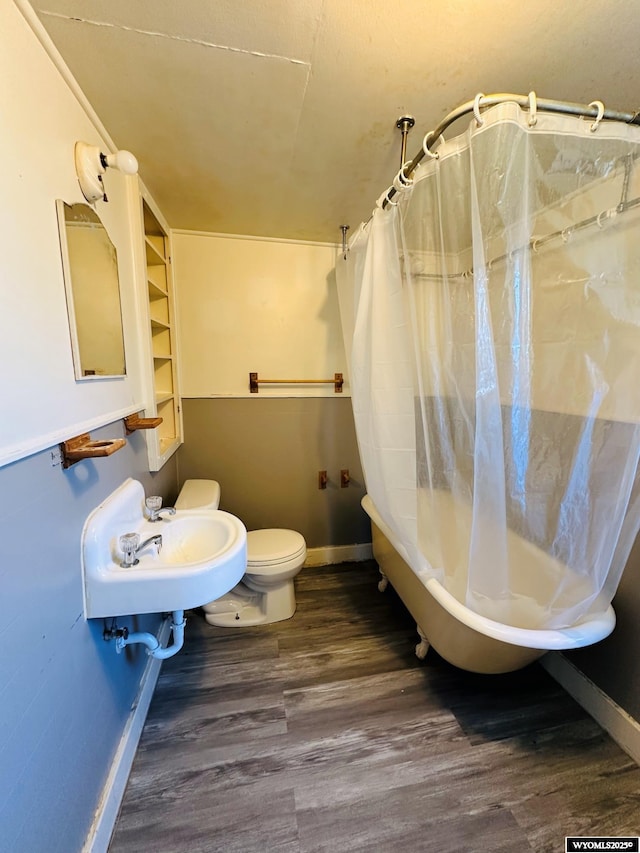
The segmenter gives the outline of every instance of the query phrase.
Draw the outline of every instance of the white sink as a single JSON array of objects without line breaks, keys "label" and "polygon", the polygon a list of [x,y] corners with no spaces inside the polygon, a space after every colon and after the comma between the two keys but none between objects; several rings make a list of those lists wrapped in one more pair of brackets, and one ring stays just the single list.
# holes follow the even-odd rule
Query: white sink
[{"label": "white sink", "polygon": [[[85,618],[92,618],[183,610],[203,605],[225,594],[239,582],[246,570],[246,530],[241,521],[231,514],[218,510],[183,510],[152,524],[144,515],[144,489],[138,481],[129,478],[90,514],[84,526],[82,536],[82,553]],[[119,546],[120,535],[131,532],[139,534],[141,542],[159,534],[162,538],[162,549],[158,552],[152,544],[139,551],[137,565],[122,567],[123,554]]]}]

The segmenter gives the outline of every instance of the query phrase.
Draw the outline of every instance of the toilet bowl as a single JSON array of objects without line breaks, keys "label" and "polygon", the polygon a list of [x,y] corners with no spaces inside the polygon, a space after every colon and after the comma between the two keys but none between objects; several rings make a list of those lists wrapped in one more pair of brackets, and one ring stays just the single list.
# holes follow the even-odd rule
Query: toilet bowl
[{"label": "toilet bowl", "polygon": [[[306,558],[306,543],[301,534],[293,530],[274,528],[249,531],[247,535],[247,568],[241,582],[223,596],[203,606],[206,620],[214,626],[235,627],[267,624],[292,618],[296,608],[294,578],[299,572]],[[185,482],[175,504],[177,509],[218,508],[220,499],[220,486],[215,480],[191,479]]]}]

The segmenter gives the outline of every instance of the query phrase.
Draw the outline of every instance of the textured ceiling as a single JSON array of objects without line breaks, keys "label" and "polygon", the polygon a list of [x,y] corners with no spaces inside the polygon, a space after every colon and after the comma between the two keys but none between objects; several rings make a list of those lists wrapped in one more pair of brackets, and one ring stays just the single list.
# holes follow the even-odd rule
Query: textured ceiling
[{"label": "textured ceiling", "polygon": [[415,116],[417,124],[409,136],[408,154],[416,154],[424,135],[450,110],[481,92],[537,92],[539,97],[588,103],[599,98],[609,107],[632,111],[640,106],[640,17],[636,0],[581,0],[580,4],[551,0],[395,0],[127,0],[31,0],[36,13],[118,147],[132,150],[140,162],[140,175],[173,228],[337,242],[341,223],[353,228],[369,214],[379,194],[388,186],[399,166],[400,136],[394,122],[406,112]]}]

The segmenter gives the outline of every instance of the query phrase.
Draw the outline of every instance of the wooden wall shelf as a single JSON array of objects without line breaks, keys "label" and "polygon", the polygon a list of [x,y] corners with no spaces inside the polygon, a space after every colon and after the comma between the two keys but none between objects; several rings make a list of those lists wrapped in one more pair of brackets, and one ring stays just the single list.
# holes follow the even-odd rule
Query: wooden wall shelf
[{"label": "wooden wall shelf", "polygon": [[142,417],[138,414],[133,414],[124,418],[125,428],[127,434],[130,434],[135,431],[140,430],[153,429],[158,427],[163,421],[163,417]]},{"label": "wooden wall shelf", "polygon": [[75,463],[84,459],[103,457],[111,455],[126,445],[126,439],[118,439],[91,440],[90,435],[86,433],[62,442],[60,446],[63,458],[63,468],[68,468]]}]

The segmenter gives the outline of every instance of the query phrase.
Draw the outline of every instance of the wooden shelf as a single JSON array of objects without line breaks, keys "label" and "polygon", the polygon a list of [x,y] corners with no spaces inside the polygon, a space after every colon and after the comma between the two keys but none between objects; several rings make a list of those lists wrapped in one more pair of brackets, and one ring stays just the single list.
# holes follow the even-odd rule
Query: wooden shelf
[{"label": "wooden shelf", "polygon": [[162,358],[166,359],[173,358],[173,344],[171,327],[167,324],[156,322],[152,322],[151,327],[151,340],[153,357],[158,359]]},{"label": "wooden shelf", "polygon": [[90,434],[86,433],[65,441],[60,445],[63,458],[63,468],[68,468],[72,465],[82,460],[91,459],[109,456],[124,447],[126,443],[125,439],[120,438],[116,439],[94,440],[90,440]]},{"label": "wooden shelf", "polygon": [[157,330],[159,331],[172,329],[169,323],[162,322],[153,318],[152,317],[150,323],[153,330]]},{"label": "wooden shelf", "polygon": [[148,266],[159,265],[166,266],[166,259],[163,252],[155,242],[163,240],[163,238],[149,235],[145,235],[145,241],[146,261]]},{"label": "wooden shelf", "polygon": [[138,430],[154,429],[161,425],[163,419],[160,417],[148,418],[142,418],[138,413],[124,418],[125,428],[126,433],[129,434]]},{"label": "wooden shelf", "polygon": [[179,442],[177,437],[169,437],[167,438],[161,438],[159,441],[160,454],[163,456],[175,445]]},{"label": "wooden shelf", "polygon": [[147,281],[149,297],[152,300],[165,299],[168,297],[168,293],[155,283],[149,279]]},{"label": "wooden shelf", "polygon": [[156,323],[160,324],[164,324],[167,328],[171,327],[168,298],[164,297],[163,299],[149,299],[150,323],[152,324]]}]

